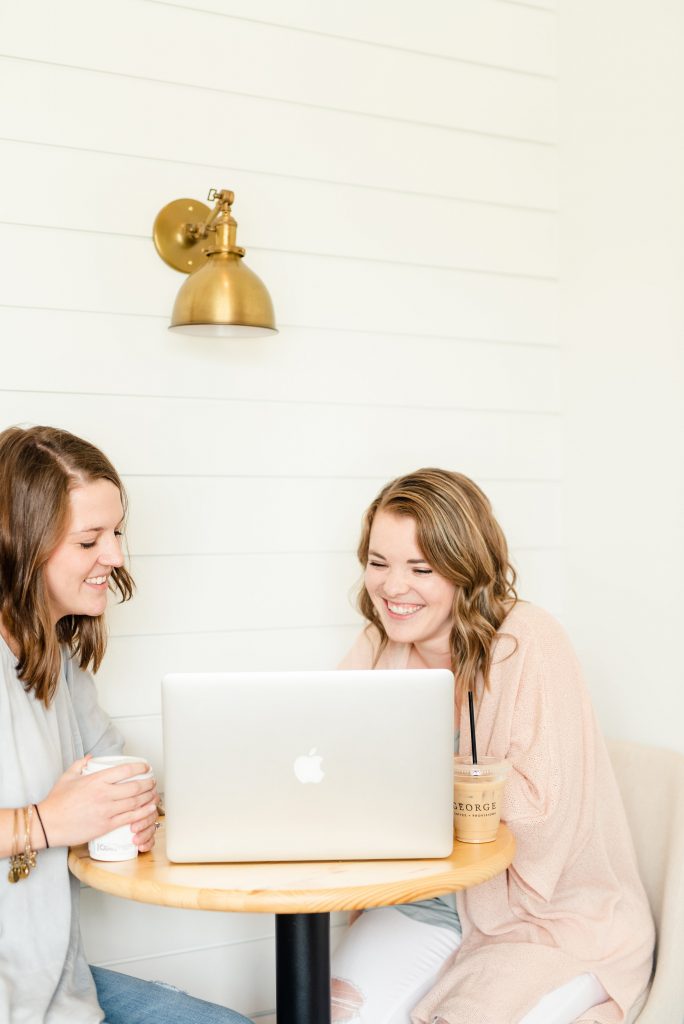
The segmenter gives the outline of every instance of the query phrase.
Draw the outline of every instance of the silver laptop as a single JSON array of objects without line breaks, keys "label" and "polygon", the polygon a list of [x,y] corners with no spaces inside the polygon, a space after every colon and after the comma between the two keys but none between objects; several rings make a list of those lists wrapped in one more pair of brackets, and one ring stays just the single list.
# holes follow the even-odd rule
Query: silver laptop
[{"label": "silver laptop", "polygon": [[198,673],[165,675],[162,684],[167,855],[174,862],[228,862],[445,857],[452,852],[454,678],[447,670]]}]

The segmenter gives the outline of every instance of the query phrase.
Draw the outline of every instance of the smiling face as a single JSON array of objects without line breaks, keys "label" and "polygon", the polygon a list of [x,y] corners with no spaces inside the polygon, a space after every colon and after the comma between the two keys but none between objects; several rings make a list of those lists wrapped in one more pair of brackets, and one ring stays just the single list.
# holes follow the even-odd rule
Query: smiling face
[{"label": "smiling face", "polygon": [[70,491],[70,520],[64,537],[45,564],[44,575],[52,616],[54,622],[68,615],[100,616],[104,613],[107,602],[110,576],[113,569],[122,566],[124,561],[121,545],[121,526],[124,514],[119,489],[108,480],[99,479],[76,487]]},{"label": "smiling face", "polygon": [[415,519],[409,516],[395,515],[385,511],[380,511],[375,514],[370,533],[368,560],[364,577],[364,584],[389,638],[394,641],[449,649],[449,636],[451,631],[455,585],[435,571],[426,560],[418,545]]}]

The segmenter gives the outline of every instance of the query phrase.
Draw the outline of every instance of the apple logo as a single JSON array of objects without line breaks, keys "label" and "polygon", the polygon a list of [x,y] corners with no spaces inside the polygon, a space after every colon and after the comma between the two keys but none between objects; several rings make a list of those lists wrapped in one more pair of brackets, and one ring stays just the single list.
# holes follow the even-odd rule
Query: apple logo
[{"label": "apple logo", "polygon": [[293,767],[294,772],[298,780],[302,783],[320,783],[326,773],[320,768],[322,757],[316,754],[316,746],[309,751],[308,755],[302,755],[296,758]]}]

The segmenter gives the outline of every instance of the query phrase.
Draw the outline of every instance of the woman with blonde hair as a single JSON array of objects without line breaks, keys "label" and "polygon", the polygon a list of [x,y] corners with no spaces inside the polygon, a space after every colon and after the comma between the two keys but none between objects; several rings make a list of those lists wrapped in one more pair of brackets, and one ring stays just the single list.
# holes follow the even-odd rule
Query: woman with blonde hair
[{"label": "woman with blonde hair", "polygon": [[466,476],[438,469],[423,469],[388,483],[365,513],[358,553],[364,574],[358,605],[367,622],[341,668],[450,668],[456,676],[455,750],[470,755],[467,692],[475,693],[478,753],[510,761],[511,769],[504,792],[502,817],[515,836],[516,854],[508,872],[472,889],[415,904],[364,911],[352,924],[333,960],[332,1021],[368,1024],[570,1024],[575,1020],[611,1024],[632,1018],[648,987],[655,934],[614,775],[575,656],[565,633],[551,615],[518,598],[504,535],[483,492]]},{"label": "woman with blonde hair", "polygon": [[67,871],[68,846],[86,842],[128,823],[141,853],[153,847],[157,814],[155,780],[134,780],[142,764],[125,764],[85,776],[81,771],[93,755],[119,754],[124,740],[100,707],[89,667],[97,671],[106,650],[105,610],[110,589],[127,601],[133,594],[133,581],[125,566],[121,543],[127,501],[121,480],[107,457],[87,441],[51,427],[12,428],[0,433],[0,1020],[5,1024],[100,1024],[106,1015],[107,1024],[248,1024],[244,1016],[188,996],[176,989],[98,968],[88,969],[78,923],[79,883]]}]

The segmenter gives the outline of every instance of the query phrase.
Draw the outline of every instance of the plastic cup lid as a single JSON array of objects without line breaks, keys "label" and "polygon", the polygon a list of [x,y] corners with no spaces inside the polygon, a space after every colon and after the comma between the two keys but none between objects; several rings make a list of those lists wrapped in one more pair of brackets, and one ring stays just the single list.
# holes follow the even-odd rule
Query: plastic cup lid
[{"label": "plastic cup lid", "polygon": [[457,774],[469,777],[478,777],[505,776],[509,772],[511,765],[507,760],[487,756],[479,758],[478,763],[473,765],[471,756],[460,755],[454,756],[454,770]]}]

